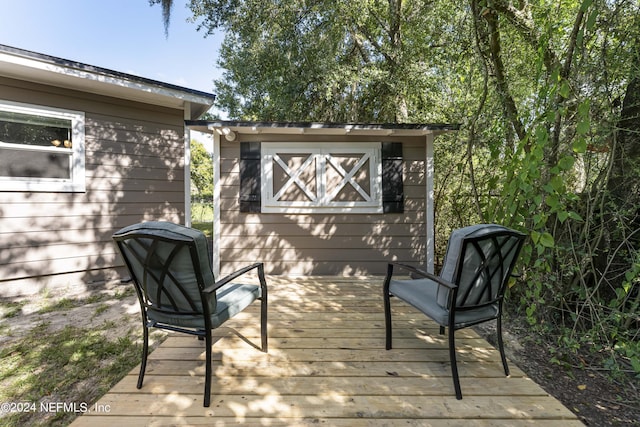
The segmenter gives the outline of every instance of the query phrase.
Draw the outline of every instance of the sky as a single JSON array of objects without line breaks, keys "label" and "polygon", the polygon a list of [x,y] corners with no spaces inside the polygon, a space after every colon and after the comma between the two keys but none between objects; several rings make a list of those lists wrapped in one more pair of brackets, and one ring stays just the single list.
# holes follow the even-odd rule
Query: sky
[{"label": "sky", "polygon": [[[217,68],[218,51],[223,37],[222,33],[206,36],[206,31],[197,31],[197,23],[186,22],[192,16],[185,0],[174,0],[168,37],[165,36],[161,5],[150,6],[148,0],[0,0],[0,43],[9,46],[164,82],[213,94],[213,80],[221,77],[221,70]],[[211,137],[192,131],[192,138],[200,140],[210,152],[212,148]],[[216,110],[215,105],[212,111],[224,118],[225,114]]]},{"label": "sky", "polygon": [[215,67],[222,38],[221,34],[205,37],[205,31],[197,32],[197,23],[186,22],[191,15],[186,0],[174,0],[168,38],[165,37],[161,5],[150,6],[148,0],[0,0],[0,44],[6,45],[143,77],[202,91],[213,93],[213,80],[220,77],[221,71]]}]

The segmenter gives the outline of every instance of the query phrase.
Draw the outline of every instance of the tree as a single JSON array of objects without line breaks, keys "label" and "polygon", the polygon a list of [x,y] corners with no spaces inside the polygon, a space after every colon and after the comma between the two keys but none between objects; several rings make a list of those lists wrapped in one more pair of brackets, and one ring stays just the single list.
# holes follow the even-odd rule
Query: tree
[{"label": "tree", "polygon": [[152,6],[155,4],[160,4],[162,9],[162,16],[165,32],[165,37],[168,37],[169,33],[170,20],[171,12],[173,5],[173,0],[149,0],[149,4]]},{"label": "tree", "polygon": [[[429,1],[371,0],[310,2],[305,0],[252,2],[248,1],[215,1],[193,0],[191,6],[195,19],[201,19],[201,26],[211,32],[222,28],[226,35],[220,54],[219,65],[226,70],[222,78],[215,83],[219,104],[234,118],[270,120],[306,120],[403,122],[426,118],[442,120],[435,102],[444,87],[438,74],[451,76],[450,61],[442,57],[442,47],[450,43],[459,29],[446,23],[447,19],[463,11],[443,5],[434,9]],[[436,107],[427,111],[423,105]]]},{"label": "tree", "polygon": [[523,253],[524,279],[510,296],[533,326],[553,325],[567,347],[609,349],[614,361],[623,352],[640,373],[637,309],[640,305],[640,154],[638,136],[640,128],[640,4],[627,0],[453,0],[326,0],[308,1],[190,0],[191,10],[206,31],[225,30],[219,63],[226,72],[215,85],[220,105],[235,119],[277,120],[455,122],[463,126],[454,138],[437,143],[436,216],[440,230],[479,221],[498,222],[528,231],[531,238]]},{"label": "tree", "polygon": [[213,195],[213,164],[211,155],[206,149],[203,144],[196,140],[191,139],[191,181],[196,191],[199,198],[211,198]]}]

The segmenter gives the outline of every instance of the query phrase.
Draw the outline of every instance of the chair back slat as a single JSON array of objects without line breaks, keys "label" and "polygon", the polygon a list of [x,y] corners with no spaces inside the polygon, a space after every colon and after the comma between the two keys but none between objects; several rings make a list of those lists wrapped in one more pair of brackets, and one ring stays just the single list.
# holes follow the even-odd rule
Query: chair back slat
[{"label": "chair back slat", "polygon": [[141,303],[151,320],[154,312],[178,316],[204,316],[215,311],[216,305],[215,295],[208,299],[204,298],[202,294],[203,289],[214,280],[207,257],[208,252],[204,235],[194,230],[185,230],[168,223],[151,222],[134,225],[121,230],[113,236],[131,273]]},{"label": "chair back slat", "polygon": [[[524,235],[504,227],[492,224],[482,224],[457,230],[453,233],[450,239],[441,275],[446,280],[450,281],[458,286],[455,304],[456,309],[469,309],[497,303],[503,295],[523,242]],[[438,293],[438,303],[445,308],[448,304],[449,292],[441,287]]]}]

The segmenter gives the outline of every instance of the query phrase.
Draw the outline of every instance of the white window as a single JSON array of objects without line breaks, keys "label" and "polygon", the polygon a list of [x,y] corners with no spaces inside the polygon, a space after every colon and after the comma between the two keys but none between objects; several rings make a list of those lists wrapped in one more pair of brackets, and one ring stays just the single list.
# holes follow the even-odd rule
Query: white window
[{"label": "white window", "polygon": [[84,130],[85,126],[84,113],[47,107],[22,104],[4,101],[0,101],[0,191],[39,191],[62,192],[85,192],[85,173]]},{"label": "white window", "polygon": [[261,188],[262,213],[382,213],[380,143],[322,143],[318,144],[302,143],[263,143],[261,166],[263,177]]}]

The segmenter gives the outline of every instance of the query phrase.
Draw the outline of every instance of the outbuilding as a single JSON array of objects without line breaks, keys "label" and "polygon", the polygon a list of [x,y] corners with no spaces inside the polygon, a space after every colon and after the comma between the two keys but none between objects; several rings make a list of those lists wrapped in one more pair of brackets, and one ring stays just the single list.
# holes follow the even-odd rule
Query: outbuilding
[{"label": "outbuilding", "polygon": [[266,273],[278,275],[377,275],[386,273],[386,261],[393,260],[433,269],[434,257],[434,162],[434,141],[437,136],[458,129],[456,124],[357,124],[214,121],[187,121],[188,128],[213,134],[214,190],[213,264],[215,273],[223,275],[251,262],[264,261]]}]

